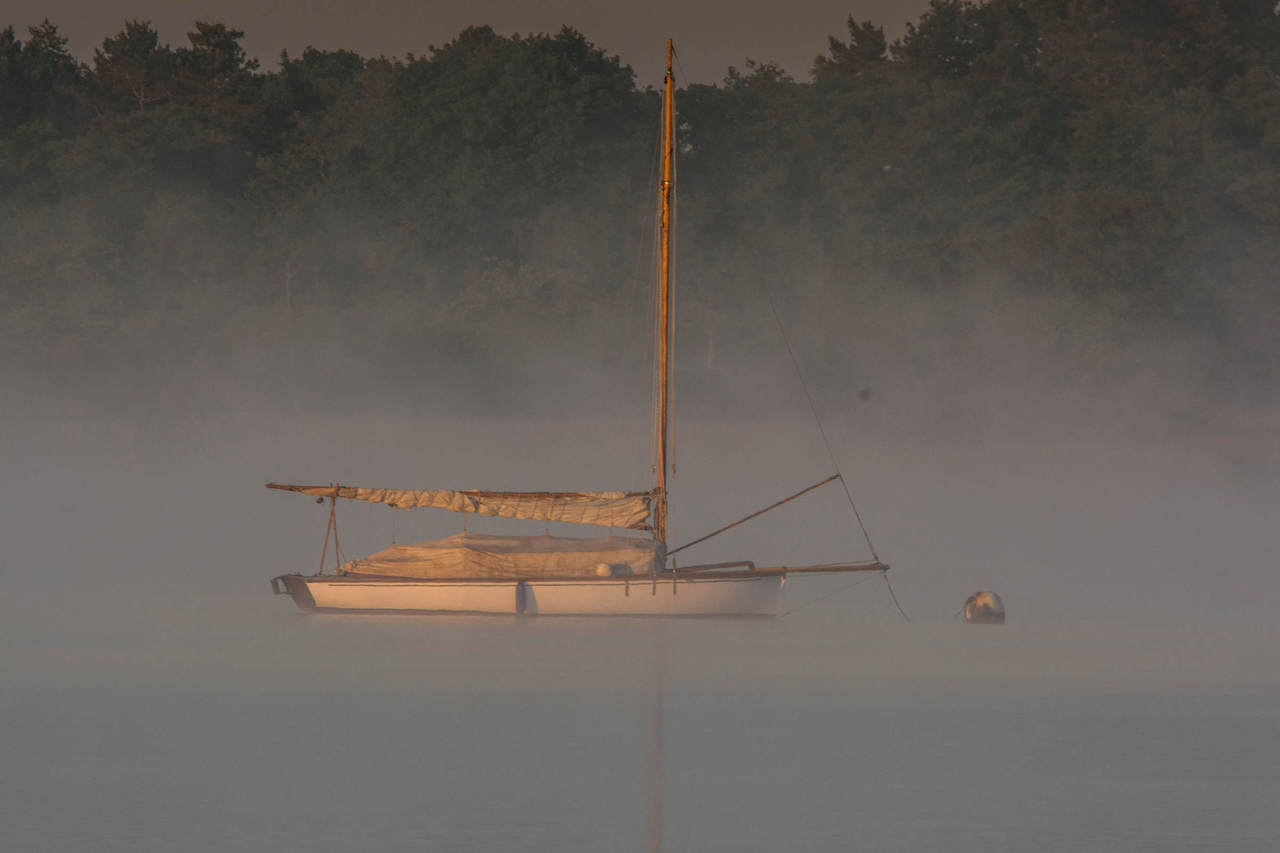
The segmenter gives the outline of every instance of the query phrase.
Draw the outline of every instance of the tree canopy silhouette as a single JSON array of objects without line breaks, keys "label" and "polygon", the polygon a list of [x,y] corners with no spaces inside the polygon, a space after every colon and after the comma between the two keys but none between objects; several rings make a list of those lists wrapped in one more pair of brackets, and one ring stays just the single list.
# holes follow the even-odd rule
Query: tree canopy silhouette
[{"label": "tree canopy silhouette", "polygon": [[[136,315],[144,306],[216,293],[237,305],[345,304],[373,293],[420,293],[443,312],[585,311],[634,275],[634,258],[645,253],[642,201],[647,195],[658,99],[621,62],[576,31],[506,37],[479,25],[423,55],[392,59],[310,48],[264,71],[242,48],[243,32],[221,23],[197,22],[184,45],[163,45],[149,22],[130,20],[80,64],[48,20],[19,37],[12,25],[0,33],[0,228],[7,268],[0,291],[4,311],[50,323],[89,289],[109,316]],[[848,19],[801,82],[767,61],[729,70],[722,84],[688,86],[680,103],[682,262],[703,303],[729,311],[737,283],[759,273],[762,256],[772,270],[806,269],[840,293],[876,284],[935,293],[993,275],[1029,293],[1072,294],[1116,315],[1231,339],[1231,310],[1274,291],[1280,246],[1280,19],[1271,0],[937,0],[892,44],[875,23]]]}]

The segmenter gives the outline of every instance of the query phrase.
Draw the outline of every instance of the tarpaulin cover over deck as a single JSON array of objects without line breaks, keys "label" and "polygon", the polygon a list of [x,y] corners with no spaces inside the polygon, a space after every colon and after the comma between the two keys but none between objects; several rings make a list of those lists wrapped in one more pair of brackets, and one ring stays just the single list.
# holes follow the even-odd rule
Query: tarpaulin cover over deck
[{"label": "tarpaulin cover over deck", "polygon": [[659,543],[652,539],[626,536],[587,538],[540,536],[503,536],[473,533],[462,533],[445,539],[409,544],[397,544],[363,558],[351,561],[341,566],[342,571],[367,575],[414,578],[448,578],[471,577],[498,578],[561,577],[648,574],[659,567]]}]

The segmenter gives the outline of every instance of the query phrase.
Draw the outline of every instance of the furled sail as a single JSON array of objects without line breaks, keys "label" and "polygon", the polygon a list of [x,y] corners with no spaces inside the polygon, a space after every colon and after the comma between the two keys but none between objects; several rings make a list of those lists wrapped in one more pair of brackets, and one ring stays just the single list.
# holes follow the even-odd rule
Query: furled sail
[{"label": "furled sail", "polygon": [[268,488],[297,492],[321,498],[335,497],[387,504],[398,509],[423,508],[441,508],[456,512],[506,518],[586,524],[621,529],[649,530],[651,492],[504,492],[415,489],[380,489],[345,486],[305,486],[268,483]]}]

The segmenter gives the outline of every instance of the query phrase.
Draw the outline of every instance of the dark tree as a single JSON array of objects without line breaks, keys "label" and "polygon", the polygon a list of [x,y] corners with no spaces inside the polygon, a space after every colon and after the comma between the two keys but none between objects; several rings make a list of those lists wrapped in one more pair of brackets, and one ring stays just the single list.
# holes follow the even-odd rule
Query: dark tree
[{"label": "dark tree", "polygon": [[166,100],[174,68],[174,53],[168,45],[160,46],[158,35],[148,21],[127,21],[123,31],[104,40],[101,47],[95,50],[93,74],[106,100],[120,104],[125,109],[141,111]]}]

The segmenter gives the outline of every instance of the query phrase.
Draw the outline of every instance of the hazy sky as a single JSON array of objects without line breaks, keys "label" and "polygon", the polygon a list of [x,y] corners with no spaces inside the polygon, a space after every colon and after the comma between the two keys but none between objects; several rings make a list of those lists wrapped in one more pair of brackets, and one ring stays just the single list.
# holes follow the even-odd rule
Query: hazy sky
[{"label": "hazy sky", "polygon": [[794,0],[784,3],[737,0],[699,0],[693,3],[664,0],[627,4],[594,0],[552,0],[543,3],[514,0],[443,0],[434,3],[417,0],[136,0],[87,3],[83,0],[12,0],[6,4],[0,27],[12,24],[21,32],[46,17],[58,25],[76,55],[88,59],[104,37],[118,32],[126,19],[151,20],[165,42],[182,43],[194,20],[219,20],[246,31],[245,46],[270,69],[282,48],[296,53],[308,45],[326,49],[349,48],[368,56],[425,53],[431,44],[442,45],[468,24],[489,24],[502,33],[554,32],[567,23],[635,68],[641,84],[657,82],[665,37],[675,37],[685,76],[693,82],[719,82],[729,64],[742,67],[746,58],[777,61],[798,78],[805,79],[814,56],[825,49],[828,35],[844,35],[847,16],[883,24],[891,38],[900,35],[906,21],[916,19],[928,0]]}]

